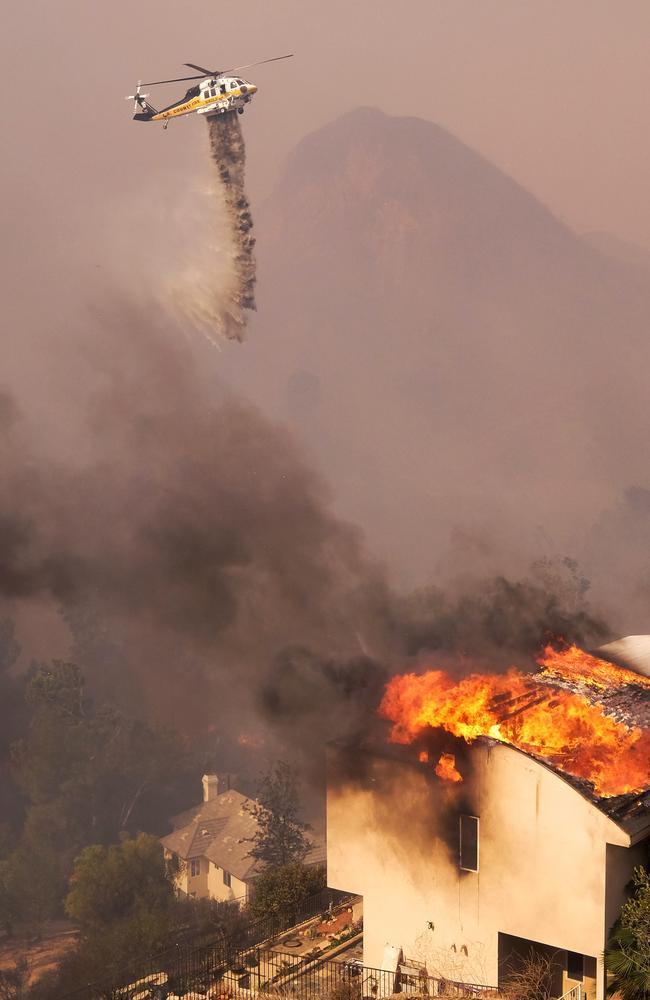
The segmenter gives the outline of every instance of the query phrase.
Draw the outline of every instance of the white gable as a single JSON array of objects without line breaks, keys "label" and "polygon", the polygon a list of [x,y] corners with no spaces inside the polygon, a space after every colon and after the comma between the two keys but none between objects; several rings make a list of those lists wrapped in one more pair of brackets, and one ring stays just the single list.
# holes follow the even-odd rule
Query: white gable
[{"label": "white gable", "polygon": [[595,653],[605,659],[650,678],[650,635],[631,635],[599,647]]}]

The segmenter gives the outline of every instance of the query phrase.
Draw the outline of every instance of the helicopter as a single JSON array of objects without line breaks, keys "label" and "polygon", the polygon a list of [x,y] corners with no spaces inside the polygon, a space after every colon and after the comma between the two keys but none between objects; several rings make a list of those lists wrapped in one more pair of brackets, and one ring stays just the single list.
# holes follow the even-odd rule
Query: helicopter
[{"label": "helicopter", "polygon": [[[292,53],[225,70],[213,70],[191,63],[182,64],[188,67],[200,71],[198,75],[144,83],[139,80],[135,94],[130,95],[125,99],[134,101],[134,120],[148,122],[163,122],[163,129],[167,128],[170,119],[194,113],[202,115],[214,116],[234,111],[243,114],[246,104],[250,103],[258,87],[237,75],[243,70],[256,66],[292,57]],[[182,98],[160,110],[153,107],[146,99],[150,95],[141,93],[141,88],[171,83],[200,80],[201,82],[190,87]]]}]

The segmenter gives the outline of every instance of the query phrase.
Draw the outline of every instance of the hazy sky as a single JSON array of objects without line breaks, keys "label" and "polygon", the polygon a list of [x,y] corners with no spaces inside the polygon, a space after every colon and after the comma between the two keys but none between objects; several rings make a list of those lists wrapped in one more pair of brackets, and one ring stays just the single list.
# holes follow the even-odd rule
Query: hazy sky
[{"label": "hazy sky", "polygon": [[[208,256],[197,214],[204,203],[195,194],[207,182],[209,162],[205,124],[193,117],[174,122],[168,130],[131,121],[132,106],[123,99],[138,81],[184,74],[183,61],[227,67],[294,51],[295,59],[247,71],[260,90],[243,120],[247,146],[247,184],[254,214],[271,191],[284,158],[304,135],[359,105],[372,105],[392,114],[414,115],[442,125],[507,172],[577,230],[604,230],[650,248],[650,144],[648,130],[650,4],[645,0],[539,0],[407,0],[399,6],[384,0],[318,3],[307,0],[250,0],[225,13],[223,6],[167,0],[141,0],[137,3],[34,0],[6,7],[0,46],[8,99],[4,102],[0,213],[4,242],[0,284],[5,324],[3,382],[25,398],[46,430],[66,428],[66,408],[71,362],[66,331],[84,296],[91,302],[139,286],[155,287],[167,263],[185,259],[187,248]],[[151,99],[157,106],[180,95],[183,83],[153,91]],[[236,358],[260,364],[252,336],[250,354]],[[58,377],[64,391],[49,392]],[[238,346],[224,348],[231,360]]]},{"label": "hazy sky", "polygon": [[[226,68],[293,51],[295,59],[245,72],[260,90],[243,120],[247,146],[247,184],[254,216],[271,191],[285,157],[303,136],[357,106],[370,105],[394,115],[413,115],[443,126],[508,173],[578,231],[603,230],[650,248],[649,34],[649,0],[405,0],[399,5],[385,0],[247,0],[235,6],[175,0],[30,0],[5,6],[0,51],[4,73],[0,213],[3,247],[0,283],[5,333],[1,384],[26,403],[41,433],[78,450],[67,401],[83,378],[75,356],[83,352],[84,315],[78,306],[86,298],[99,311],[104,299],[155,285],[166,264],[185,258],[188,245],[207,256],[196,193],[208,180],[206,124],[193,117],[172,123],[169,129],[132,122],[132,106],[124,100],[139,80],[184,75],[183,61]],[[258,349],[265,315],[261,312],[245,354],[237,345],[223,348],[231,362],[258,366],[260,379],[266,377]],[[132,372],[125,348],[124,365],[134,399],[147,381],[147,361]],[[158,106],[179,97],[184,84],[153,91],[150,101]],[[120,356],[118,337],[104,348],[108,357]],[[224,354],[209,353],[217,377]],[[93,451],[92,427],[84,446]],[[93,377],[107,379],[99,364]]]},{"label": "hazy sky", "polygon": [[296,59],[250,72],[261,90],[246,120],[251,195],[256,199],[268,193],[283,156],[302,135],[351,107],[370,103],[392,113],[410,113],[442,124],[514,176],[578,229],[604,229],[650,247],[650,146],[648,128],[650,5],[644,0],[469,0],[407,0],[398,6],[385,0],[331,0],[327,5],[306,0],[247,0],[225,14],[223,6],[170,0],[141,0],[137,3],[35,0],[6,6],[1,43],[5,85],[2,179],[5,217],[24,199],[45,208],[60,237],[71,243],[83,241],[84,216],[100,204],[112,214],[120,198],[151,197],[164,216],[177,190],[177,172],[193,164],[205,132],[196,119],[182,120],[165,135],[159,127],[132,123],[125,97],[139,79],[183,75],[183,60],[230,65],[293,51]]}]

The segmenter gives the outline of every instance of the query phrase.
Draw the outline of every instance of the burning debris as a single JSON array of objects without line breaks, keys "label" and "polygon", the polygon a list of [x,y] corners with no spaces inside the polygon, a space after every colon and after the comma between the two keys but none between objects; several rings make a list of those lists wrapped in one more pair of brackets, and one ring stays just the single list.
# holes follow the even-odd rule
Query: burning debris
[{"label": "burning debris", "polygon": [[245,143],[238,115],[232,112],[217,116],[211,116],[208,120],[208,126],[211,155],[219,175],[235,250],[234,261],[236,284],[233,297],[235,308],[229,316],[224,331],[230,339],[242,340],[246,322],[244,310],[255,310],[254,289],[256,278],[254,250],[255,240],[252,234],[253,222],[244,186],[245,154]]},{"label": "burning debris", "polygon": [[[440,756],[434,770],[437,776],[442,779],[454,782],[462,782],[463,778],[456,766],[456,759],[454,754],[443,752]],[[419,763],[429,763],[430,759],[430,753],[426,750],[419,752]]]},{"label": "burning debris", "polygon": [[463,781],[463,777],[456,767],[456,762],[455,755],[450,753],[442,753],[435,768],[436,775],[441,779],[458,783]]},{"label": "burning debris", "polygon": [[[441,670],[431,670],[421,675],[409,674],[395,676],[388,684],[380,707],[380,715],[392,722],[391,742],[410,744],[431,726],[470,742],[483,735],[509,744],[542,759],[565,774],[588,781],[598,797],[610,797],[642,792],[650,786],[650,680],[631,671],[619,669],[571,645],[559,650],[548,645],[538,659],[539,671],[531,675],[512,668],[502,675],[472,674],[458,681]],[[447,778],[455,763],[452,754],[443,754],[435,768],[437,775]]]}]

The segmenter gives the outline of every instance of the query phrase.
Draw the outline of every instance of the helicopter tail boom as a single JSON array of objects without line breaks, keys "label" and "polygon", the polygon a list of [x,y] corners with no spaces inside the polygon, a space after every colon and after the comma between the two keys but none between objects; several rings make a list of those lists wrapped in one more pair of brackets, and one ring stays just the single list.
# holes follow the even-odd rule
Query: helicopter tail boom
[{"label": "helicopter tail boom", "polygon": [[159,112],[151,106],[145,103],[146,109],[133,115],[133,120],[142,121],[150,121]]}]

